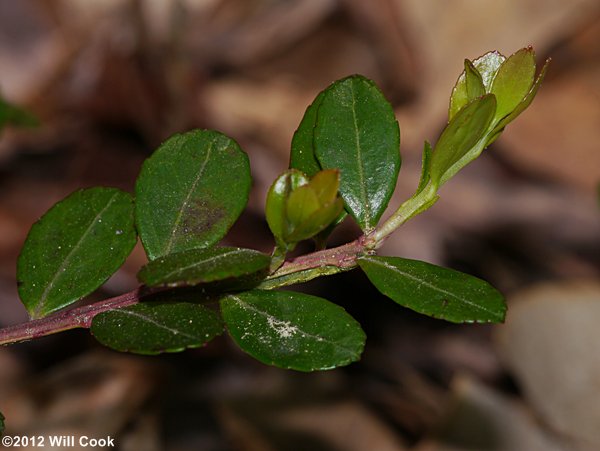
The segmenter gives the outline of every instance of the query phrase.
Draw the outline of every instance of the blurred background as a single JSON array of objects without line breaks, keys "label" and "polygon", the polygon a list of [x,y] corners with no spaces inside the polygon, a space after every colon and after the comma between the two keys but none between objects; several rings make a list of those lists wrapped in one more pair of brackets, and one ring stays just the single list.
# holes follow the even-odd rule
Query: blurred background
[{"label": "blurred background", "polygon": [[[289,143],[308,103],[333,80],[357,72],[374,79],[394,106],[401,127],[403,164],[392,208],[411,195],[418,181],[423,140],[434,142],[445,124],[449,93],[467,58],[473,59],[494,48],[507,55],[530,44],[536,49],[539,68],[551,56],[550,71],[534,103],[485,154],[444,187],[435,208],[412,220],[387,242],[381,253],[420,259],[458,269],[487,280],[508,296],[508,322],[499,326],[455,325],[417,315],[378,294],[357,271],[315,281],[301,288],[342,304],[363,326],[369,339],[361,362],[334,371],[306,374],[266,367],[243,354],[224,336],[202,349],[155,357],[124,355],[103,348],[85,331],[76,331],[0,349],[0,410],[7,418],[7,434],[37,435],[64,434],[114,437],[118,450],[165,450],[375,450],[600,450],[600,201],[600,2],[596,0],[141,0],[0,0],[0,92],[4,98],[33,112],[42,124],[35,128],[8,128],[0,138],[0,326],[11,325],[28,319],[16,293],[15,263],[28,229],[51,205],[79,187],[106,185],[131,191],[142,161],[169,135],[196,127],[217,129],[236,139],[250,157],[254,181],[249,207],[227,237],[227,243],[271,251],[273,244],[263,214],[264,196],[273,179],[288,166]],[[90,300],[114,296],[137,286],[135,274],[146,259],[139,246],[121,270]],[[332,245],[348,241],[360,233],[348,220],[332,238]]]}]

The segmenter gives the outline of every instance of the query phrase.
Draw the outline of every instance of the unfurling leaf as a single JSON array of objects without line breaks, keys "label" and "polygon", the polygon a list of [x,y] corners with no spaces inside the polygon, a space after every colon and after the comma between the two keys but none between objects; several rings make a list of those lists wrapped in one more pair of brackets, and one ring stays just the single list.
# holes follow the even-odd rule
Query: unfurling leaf
[{"label": "unfurling leaf", "polygon": [[457,323],[470,322],[503,322],[506,310],[506,306],[503,296],[485,281],[463,273],[423,262],[395,257],[366,256],[357,260],[360,266],[378,290],[399,304],[423,314]]},{"label": "unfurling leaf", "polygon": [[206,130],[196,130],[173,136],[163,143],[144,164],[136,184],[136,221],[141,240],[150,260],[172,253],[212,246],[222,239],[243,210],[247,202],[251,182],[250,169],[247,155],[240,149],[236,142],[219,132]]},{"label": "unfurling leaf", "polygon": [[363,349],[366,337],[359,324],[342,308],[321,298],[296,292],[254,290],[237,294],[228,295],[221,300],[221,309],[228,331],[240,348],[261,362],[283,368],[305,371],[325,370],[348,364],[359,359]]},{"label": "unfurling leaf", "polygon": [[458,112],[449,123],[442,133],[436,144],[431,157],[431,166],[430,173],[431,179],[435,185],[439,186],[448,178],[446,174],[459,162],[461,167],[471,160],[469,153],[473,148],[485,135],[492,121],[496,108],[496,101],[493,95],[488,94],[472,101]]},{"label": "unfurling leaf", "polygon": [[342,201],[337,194],[339,183],[339,170],[326,170],[318,172],[312,179],[308,180],[304,174],[297,170],[291,169],[282,174],[274,183],[268,193],[266,207],[266,215],[268,224],[278,243],[284,247],[293,247],[297,242],[311,238],[323,230],[336,220],[342,211],[343,205]]},{"label": "unfurling leaf", "polygon": [[98,288],[122,265],[136,243],[133,215],[133,201],[129,194],[113,188],[91,188],[75,192],[56,204],[31,228],[18,260],[17,273],[20,297],[32,318],[39,318],[74,303]]}]

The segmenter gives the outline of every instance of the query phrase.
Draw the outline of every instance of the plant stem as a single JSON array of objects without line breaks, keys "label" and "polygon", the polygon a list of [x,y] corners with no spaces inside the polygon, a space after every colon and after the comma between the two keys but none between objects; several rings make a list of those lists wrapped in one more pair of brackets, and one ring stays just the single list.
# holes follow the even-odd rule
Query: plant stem
[{"label": "plant stem", "polygon": [[378,227],[365,238],[365,246],[375,249],[379,248],[387,238],[391,234],[402,225],[410,219],[420,213],[429,208],[438,200],[437,189],[433,184],[429,184],[422,190],[403,203],[394,213],[391,217],[386,220],[380,227]]},{"label": "plant stem", "polygon": [[127,293],[92,304],[64,311],[59,312],[41,319],[34,320],[0,329],[0,345],[5,345],[33,339],[76,328],[89,328],[94,316],[105,311],[128,306],[138,303],[141,298],[156,291],[145,291],[140,287]]},{"label": "plant stem", "polygon": [[[433,205],[438,199],[435,187],[430,185],[402,204],[390,218],[368,235],[364,235],[353,241],[344,245],[303,255],[285,262],[274,272],[267,277],[257,288],[270,289],[307,281],[317,277],[347,271],[357,266],[357,258],[371,254],[382,245],[385,239],[409,219]],[[95,315],[103,312],[136,304],[145,296],[164,290],[166,288],[156,288],[140,287],[127,293],[92,304],[56,313],[47,317],[0,329],[0,346],[28,340],[76,328],[89,328]]]}]

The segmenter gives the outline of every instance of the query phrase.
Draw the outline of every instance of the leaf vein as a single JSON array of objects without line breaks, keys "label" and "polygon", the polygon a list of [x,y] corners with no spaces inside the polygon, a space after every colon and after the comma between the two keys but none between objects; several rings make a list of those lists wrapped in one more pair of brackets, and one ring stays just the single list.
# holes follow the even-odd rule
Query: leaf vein
[{"label": "leaf vein", "polygon": [[[299,333],[305,337],[311,338],[317,341],[327,343],[333,346],[344,350],[352,355],[356,352],[351,348],[346,347],[336,342],[332,341],[325,337],[318,335],[316,335],[306,332],[296,325],[294,325]],[[282,320],[264,311],[258,309],[254,306],[250,304],[245,302],[238,297],[232,295],[228,296],[234,299],[245,309],[248,309],[263,316],[268,320],[270,319],[273,321],[280,322]]]},{"label": "leaf vein", "polygon": [[78,250],[89,234],[96,223],[114,202],[118,195],[116,192],[107,203],[93,219],[82,235],[69,252],[42,293],[38,305],[34,311],[34,316],[37,316],[43,308],[48,297],[57,282],[64,273],[73,256]]},{"label": "leaf vein", "polygon": [[204,160],[196,176],[193,181],[191,186],[178,212],[171,231],[171,234],[167,242],[163,255],[170,253],[177,235],[185,209],[186,209],[191,197],[195,190],[203,174],[212,152],[212,150],[217,138],[215,137],[210,143]]},{"label": "leaf vein", "polygon": [[399,270],[398,268],[379,260],[375,260],[368,258],[363,258],[363,259],[382,266],[418,283],[455,299],[463,303],[473,307],[484,311],[494,316],[499,316],[497,313],[485,307],[461,297],[458,296],[453,293],[442,288],[440,288],[432,284],[409,273]]}]

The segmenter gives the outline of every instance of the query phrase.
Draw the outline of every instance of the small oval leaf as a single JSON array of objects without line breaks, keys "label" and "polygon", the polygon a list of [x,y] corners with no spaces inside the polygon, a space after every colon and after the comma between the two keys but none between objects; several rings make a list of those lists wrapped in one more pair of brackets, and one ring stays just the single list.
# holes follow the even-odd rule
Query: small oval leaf
[{"label": "small oval leaf", "polygon": [[217,312],[198,304],[186,302],[168,302],[153,301],[140,303],[132,306],[100,313],[92,319],[91,332],[100,343],[117,351],[151,355],[167,352],[179,352],[189,348],[196,348],[205,344],[223,332],[223,324]]},{"label": "small oval leaf", "polygon": [[255,250],[232,247],[217,247],[206,249],[194,249],[178,253],[170,254],[152,261],[142,268],[138,274],[139,280],[149,286],[168,286],[173,287],[194,285],[251,275],[267,269],[270,263],[270,257]]},{"label": "small oval leaf", "polygon": [[430,177],[434,184],[439,185],[447,171],[464,157],[484,135],[490,125],[496,110],[496,103],[494,95],[487,95],[472,101],[455,115],[443,131],[434,148],[431,159]]},{"label": "small oval leaf", "polygon": [[497,109],[495,119],[497,120],[501,119],[512,112],[525,98],[530,91],[534,82],[536,65],[534,52],[532,48],[528,47],[520,50],[509,57],[500,67],[493,81],[490,92],[496,96],[497,100]]},{"label": "small oval leaf", "polygon": [[33,225],[28,235],[18,260],[17,275],[20,297],[32,318],[39,318],[73,303],[97,289],[122,265],[136,243],[133,215],[133,201],[129,194],[113,188],[91,188],[77,191],[56,204]]},{"label": "small oval leaf", "polygon": [[325,90],[317,115],[317,122],[314,133],[314,145],[317,158],[323,169],[340,169],[341,177],[339,190],[348,211],[356,220],[363,231],[368,232],[374,228],[386,208],[395,187],[400,165],[399,141],[400,137],[398,124],[392,107],[374,83],[361,76],[352,76],[336,82]]},{"label": "small oval leaf", "polygon": [[395,257],[368,256],[359,259],[358,263],[371,281],[379,291],[401,305],[423,314],[457,323],[472,322],[503,322],[506,311],[506,305],[503,296],[485,281],[463,273],[423,262]]},{"label": "small oval leaf", "polygon": [[248,157],[233,140],[218,132],[207,130],[195,130],[182,134],[174,135],[162,144],[144,164],[136,184],[136,222],[142,242],[150,260],[172,253],[198,248],[204,248],[215,244],[222,239],[241,213],[247,203],[251,180]]},{"label": "small oval leaf", "polygon": [[228,331],[240,348],[261,362],[283,368],[305,371],[323,370],[345,365],[359,359],[364,347],[365,335],[360,326],[344,309],[323,299],[305,294],[294,292],[254,290],[224,297],[221,301],[221,309]]}]

